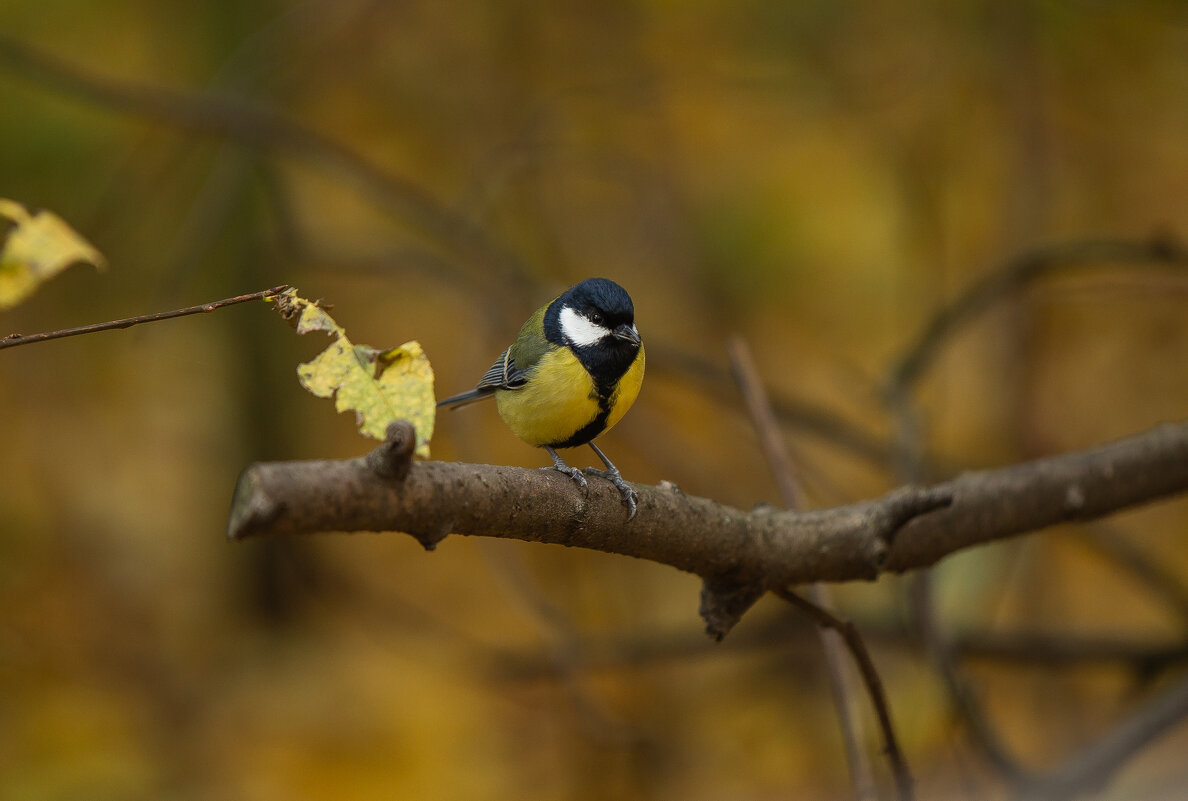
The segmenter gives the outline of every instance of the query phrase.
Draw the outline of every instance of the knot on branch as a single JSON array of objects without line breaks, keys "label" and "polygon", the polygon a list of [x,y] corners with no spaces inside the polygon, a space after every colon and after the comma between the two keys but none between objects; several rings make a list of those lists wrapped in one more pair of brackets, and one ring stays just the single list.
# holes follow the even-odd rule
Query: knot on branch
[{"label": "knot on branch", "polygon": [[875,542],[879,544],[874,547],[871,557],[876,567],[881,569],[897,534],[902,527],[915,518],[938,509],[948,507],[953,503],[954,495],[952,489],[947,487],[921,487],[909,485],[895,490],[883,498],[874,514]]},{"label": "knot on branch", "polygon": [[430,552],[434,551],[437,545],[449,535],[453,529],[453,523],[448,523],[444,525],[430,530],[414,531],[407,532],[415,538],[425,551]]},{"label": "knot on branch", "polygon": [[416,443],[416,434],[413,425],[404,419],[388,424],[385,441],[368,453],[365,459],[368,468],[380,478],[397,482],[402,481],[409,472]]}]

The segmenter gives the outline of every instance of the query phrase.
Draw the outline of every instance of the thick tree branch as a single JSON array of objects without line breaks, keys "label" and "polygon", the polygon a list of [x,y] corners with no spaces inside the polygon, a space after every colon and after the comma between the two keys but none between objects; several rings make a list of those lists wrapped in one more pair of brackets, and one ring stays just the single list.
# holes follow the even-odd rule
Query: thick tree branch
[{"label": "thick tree branch", "polygon": [[954,550],[1042,528],[1056,523],[1096,518],[1124,508],[1188,489],[1188,423],[1164,424],[1148,431],[1087,450],[1026,462],[998,470],[971,472],[935,486],[953,493],[954,502],[951,508],[905,524],[887,561],[887,570],[901,571],[930,565]]},{"label": "thick tree branch", "polygon": [[[255,464],[240,475],[227,531],[230,538],[337,531],[404,531],[430,547],[450,532],[583,547],[656,561],[710,579],[769,588],[803,583],[818,576],[839,580],[876,577],[886,557],[887,543],[907,520],[945,504],[950,496],[946,489],[901,488],[880,499],[827,510],[795,513],[766,508],[749,513],[683,493],[673,484],[636,488],[640,493],[639,514],[630,522],[618,492],[609,482],[593,480],[585,493],[558,472],[476,464],[412,462],[402,480],[389,460],[366,457],[362,459]],[[393,424],[389,433],[407,437],[405,424]],[[380,445],[385,452],[400,453],[402,449]]]},{"label": "thick tree branch", "polygon": [[[1072,520],[1092,518],[1188,489],[1188,423],[1177,423],[1087,450],[988,471],[972,472],[930,488],[902,487],[879,499],[821,510],[794,513],[761,507],[749,513],[682,493],[675,485],[639,486],[639,512],[630,522],[614,486],[594,479],[585,494],[563,475],[548,471],[461,463],[412,462],[405,475],[386,457],[375,470],[367,459],[252,464],[239,478],[228,525],[229,538],[337,531],[404,531],[431,547],[450,532],[576,546],[656,561],[747,593],[811,582],[873,579],[885,570],[899,572],[927,566],[958,550]],[[385,452],[408,459],[390,440],[409,435],[406,424],[393,424]]]}]

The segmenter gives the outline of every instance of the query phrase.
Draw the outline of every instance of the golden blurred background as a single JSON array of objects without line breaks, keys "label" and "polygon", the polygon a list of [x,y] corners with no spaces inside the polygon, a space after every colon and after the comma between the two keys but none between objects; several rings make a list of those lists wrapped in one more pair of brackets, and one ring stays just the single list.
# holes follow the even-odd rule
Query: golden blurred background
[{"label": "golden blurred background", "polygon": [[[0,195],[58,212],[108,257],[108,273],[73,268],[0,319],[0,333],[42,331],[185,306],[287,283],[327,301],[354,340],[385,348],[418,338],[435,364],[439,396],[471,387],[531,310],[577,279],[602,274],[629,288],[649,354],[649,375],[637,406],[601,444],[631,481],[661,481],[744,508],[779,498],[728,370],[724,342],[742,334],[785,417],[787,438],[812,507],[873,496],[899,483],[890,453],[895,427],[883,396],[889,372],[938,308],[1018,255],[1072,243],[1184,237],[1188,223],[1188,5],[1174,0],[1084,3],[584,2],[215,2],[7,0],[0,8]],[[524,543],[449,537],[430,555],[406,535],[334,536],[227,544],[222,531],[235,476],[252,460],[355,457],[369,449],[348,418],[299,389],[294,367],[318,352],[259,303],[139,328],[5,350],[0,362],[0,799],[809,799],[853,797],[840,735],[813,630],[777,600],[764,599],[720,645],[702,635],[696,578],[650,563]],[[1188,625],[1188,504],[1179,500],[954,556],[933,572],[938,626],[967,649],[958,666],[1018,769],[1052,771],[1182,669]],[[1188,282],[1181,271],[1083,257],[998,304],[947,341],[915,393],[934,476],[1082,447],[1188,416]],[[957,715],[948,689],[913,636],[909,577],[835,588],[836,607],[867,634],[923,799],[1008,797],[1012,786]],[[538,467],[548,459],[512,437],[489,405],[439,416],[433,458]],[[1188,726],[1179,725],[1123,767],[1104,798],[1181,798],[1188,788]],[[1045,647],[1068,641],[1122,645],[1099,659],[1041,660]],[[883,798],[892,793],[866,697],[856,698]],[[1038,635],[1033,648],[1001,648],[1019,633]]]}]

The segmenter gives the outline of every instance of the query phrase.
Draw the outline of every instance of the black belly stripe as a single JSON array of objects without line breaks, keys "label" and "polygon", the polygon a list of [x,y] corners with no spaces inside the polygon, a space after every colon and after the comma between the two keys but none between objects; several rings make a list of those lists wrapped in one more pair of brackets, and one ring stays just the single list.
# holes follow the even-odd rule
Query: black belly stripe
[{"label": "black belly stripe", "polygon": [[576,447],[590,442],[598,436],[605,430],[607,419],[609,415],[609,410],[600,410],[598,416],[588,424],[580,429],[568,439],[562,442],[550,443],[549,447],[556,448],[565,448]]},{"label": "black belly stripe", "polygon": [[581,428],[566,440],[547,444],[553,448],[565,448],[576,447],[590,442],[605,431],[607,422],[611,409],[610,398],[600,393],[596,397],[599,405],[599,412],[591,422]]},{"label": "black belly stripe", "polygon": [[573,349],[574,354],[589,374],[594,384],[593,398],[597,400],[599,411],[596,417],[565,440],[547,444],[552,448],[563,448],[576,447],[590,442],[606,430],[613,400],[620,380],[638,357],[638,348],[629,346],[625,343],[614,343],[597,347]]}]

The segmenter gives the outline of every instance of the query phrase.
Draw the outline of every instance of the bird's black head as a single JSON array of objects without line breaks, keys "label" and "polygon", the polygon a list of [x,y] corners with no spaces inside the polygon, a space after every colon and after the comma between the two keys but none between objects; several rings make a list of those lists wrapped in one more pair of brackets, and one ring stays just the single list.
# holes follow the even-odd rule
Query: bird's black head
[{"label": "bird's black head", "polygon": [[634,324],[634,308],[630,296],[619,284],[604,278],[591,278],[573,286],[554,301],[547,310],[545,322],[546,335],[551,341],[578,349],[600,346],[607,347],[629,347],[634,350],[639,348],[639,336]]},{"label": "bird's black head", "polygon": [[546,311],[544,325],[546,338],[555,344],[571,347],[599,384],[617,380],[632,363],[641,346],[640,337],[634,323],[634,308],[630,296],[619,284],[604,278],[591,278],[573,286],[554,301]]}]

